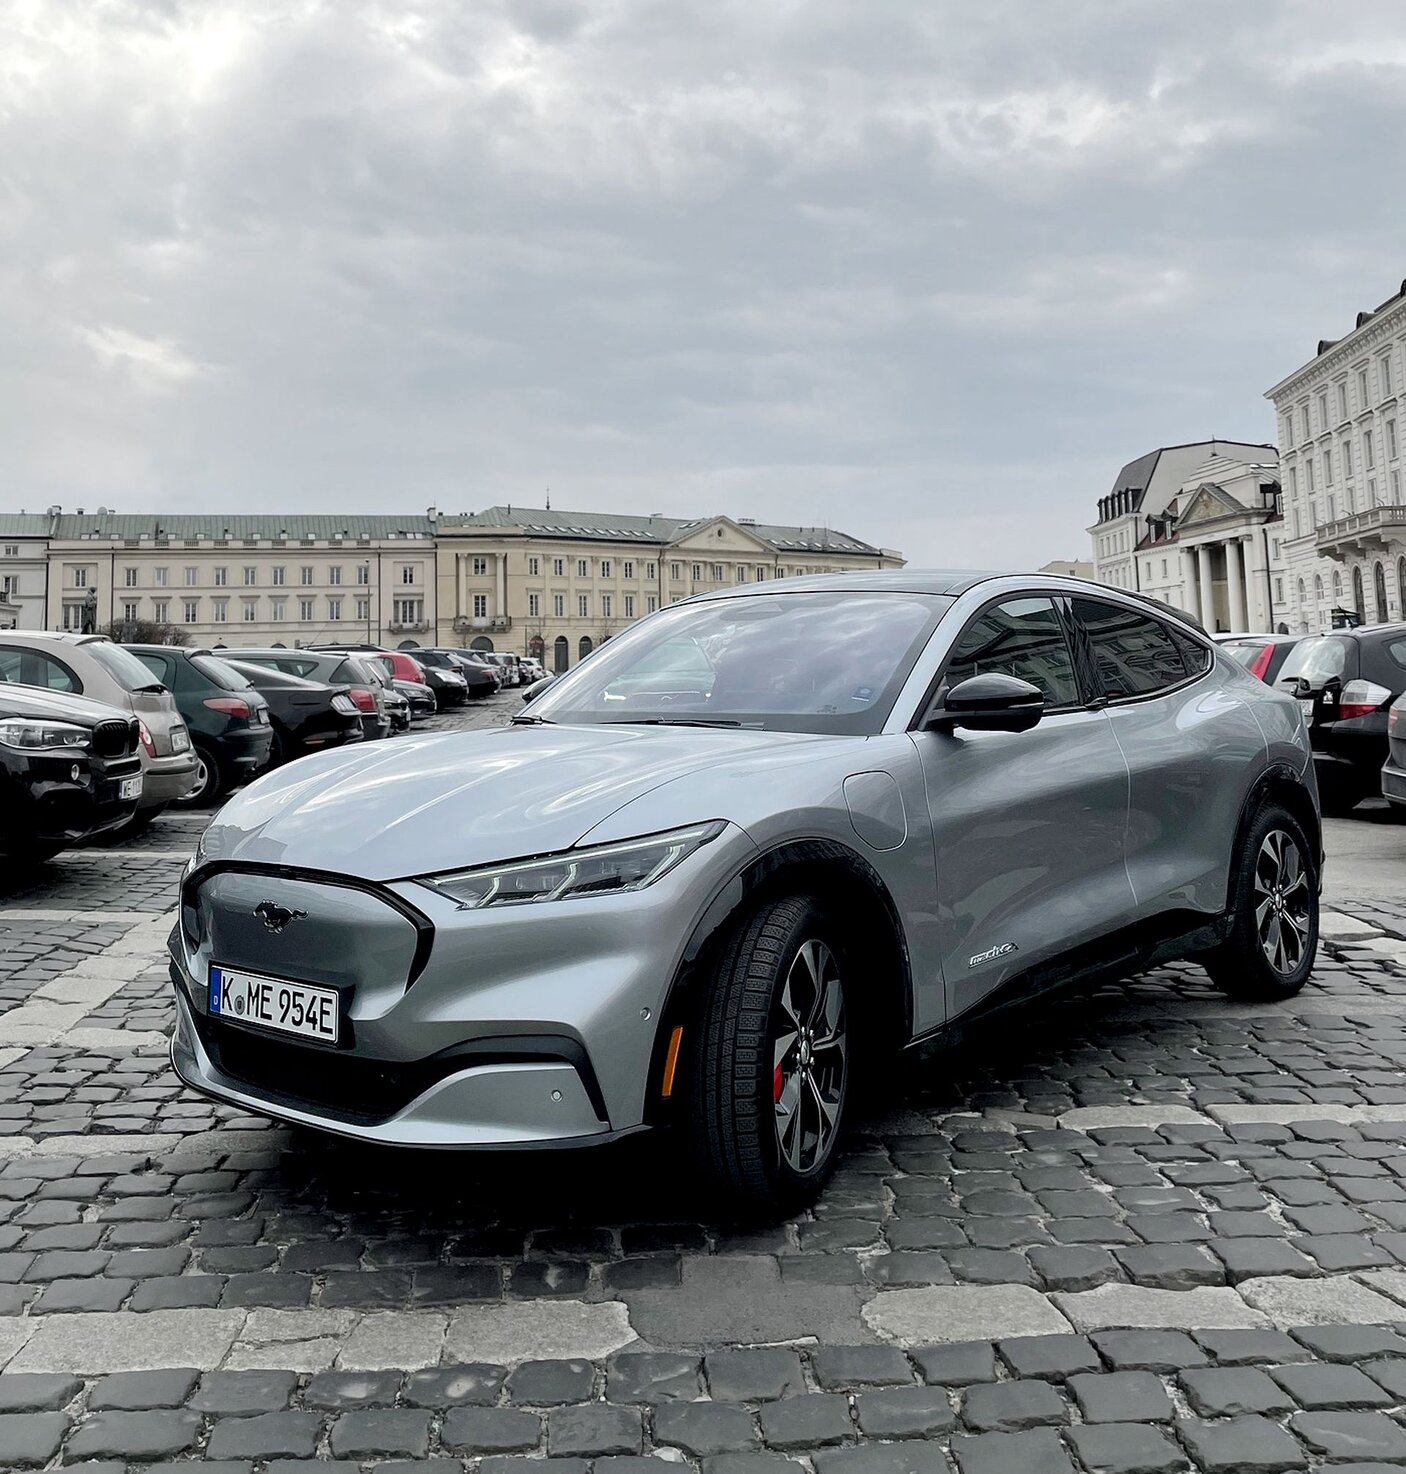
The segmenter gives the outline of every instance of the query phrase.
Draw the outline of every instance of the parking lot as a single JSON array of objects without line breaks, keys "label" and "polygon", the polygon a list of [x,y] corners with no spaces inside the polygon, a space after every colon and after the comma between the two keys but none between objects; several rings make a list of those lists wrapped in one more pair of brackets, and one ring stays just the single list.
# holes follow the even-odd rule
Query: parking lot
[{"label": "parking lot", "polygon": [[[1289,1005],[1231,1005],[1189,964],[1060,1001],[912,1062],[858,1132],[814,1213],[767,1226],[718,1223],[673,1170],[666,1143],[554,1156],[391,1155],[298,1133],[191,1096],[168,1071],[165,947],[178,876],[205,818],[167,815],[131,845],[69,853],[5,888],[0,908],[0,1469],[83,1466],[113,1474],[193,1461],[234,1474],[306,1468],[464,1470],[509,1474],[523,1459],[564,1461],[561,1474],[641,1474],[639,1454],[726,1474],[767,1474],[794,1459],[822,1474],[1030,1474],[1406,1467],[1406,825],[1372,808],[1329,824],[1325,943],[1313,983]],[[513,691],[432,726],[497,724],[518,708]]]}]

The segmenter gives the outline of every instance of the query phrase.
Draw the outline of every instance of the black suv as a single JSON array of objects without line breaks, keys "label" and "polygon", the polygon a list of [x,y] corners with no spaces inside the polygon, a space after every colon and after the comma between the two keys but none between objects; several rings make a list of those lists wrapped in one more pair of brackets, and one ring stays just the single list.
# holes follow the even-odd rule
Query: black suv
[{"label": "black suv", "polygon": [[269,763],[273,738],[267,701],[246,678],[209,650],[155,645],[127,645],[128,649],[169,689],[188,728],[197,756],[196,786],[180,803],[198,806],[212,805],[231,789],[251,778]]},{"label": "black suv", "polygon": [[1406,623],[1360,627],[1302,639],[1291,651],[1275,683],[1278,688],[1298,698],[1308,726],[1323,813],[1342,815],[1351,811],[1361,800],[1381,794],[1381,770],[1388,757],[1388,707],[1406,688]]},{"label": "black suv", "polygon": [[0,861],[42,862],[90,835],[117,828],[133,816],[142,790],[139,722],[128,713],[88,699],[0,681]]}]

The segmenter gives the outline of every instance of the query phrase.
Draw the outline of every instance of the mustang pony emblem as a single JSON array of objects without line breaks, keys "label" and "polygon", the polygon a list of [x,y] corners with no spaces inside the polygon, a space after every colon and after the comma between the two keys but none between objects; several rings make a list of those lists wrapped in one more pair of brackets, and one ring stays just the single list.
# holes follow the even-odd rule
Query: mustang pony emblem
[{"label": "mustang pony emblem", "polygon": [[266,930],[272,933],[279,933],[293,920],[306,917],[308,913],[300,909],[290,909],[268,900],[263,900],[254,909],[254,914],[261,919]]}]

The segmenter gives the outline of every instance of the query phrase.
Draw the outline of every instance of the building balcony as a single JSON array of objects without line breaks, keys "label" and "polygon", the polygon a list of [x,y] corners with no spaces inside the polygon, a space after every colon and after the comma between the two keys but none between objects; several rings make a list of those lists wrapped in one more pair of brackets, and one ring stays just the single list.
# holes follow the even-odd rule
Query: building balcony
[{"label": "building balcony", "polygon": [[1350,556],[1367,557],[1386,554],[1406,543],[1406,505],[1381,505],[1324,524],[1316,530],[1315,541],[1318,552],[1327,557],[1341,560]]},{"label": "building balcony", "polygon": [[387,627],[391,632],[400,633],[424,632],[430,628],[429,622],[424,620],[412,621],[402,621],[392,620]]},{"label": "building balcony", "polygon": [[473,616],[459,615],[454,618],[453,625],[455,629],[488,632],[505,632],[512,628],[512,616]]}]

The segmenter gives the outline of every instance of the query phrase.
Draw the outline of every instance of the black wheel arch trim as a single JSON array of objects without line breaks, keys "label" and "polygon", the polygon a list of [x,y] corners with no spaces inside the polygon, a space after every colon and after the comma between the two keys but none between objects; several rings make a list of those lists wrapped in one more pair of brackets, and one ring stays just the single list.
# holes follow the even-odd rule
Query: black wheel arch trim
[{"label": "black wheel arch trim", "polygon": [[1288,811],[1296,821],[1303,825],[1305,815],[1311,815],[1311,822],[1305,826],[1306,836],[1313,851],[1312,858],[1321,892],[1324,859],[1321,820],[1317,805],[1313,801],[1303,775],[1295,770],[1287,761],[1279,760],[1272,763],[1261,772],[1247,791],[1238,815],[1227,873],[1226,912],[1230,911],[1234,903],[1237,861],[1254,817],[1266,799],[1287,789],[1295,794],[1296,805]]}]

